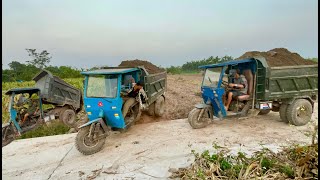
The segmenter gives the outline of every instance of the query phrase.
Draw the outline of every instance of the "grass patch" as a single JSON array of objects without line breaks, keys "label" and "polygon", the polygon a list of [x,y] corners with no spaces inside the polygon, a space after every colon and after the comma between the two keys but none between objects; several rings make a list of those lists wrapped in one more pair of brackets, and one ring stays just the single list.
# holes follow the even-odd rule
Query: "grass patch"
[{"label": "grass patch", "polygon": [[[317,138],[312,137],[312,144],[303,146],[295,145],[283,148],[281,152],[275,153],[266,148],[254,153],[251,157],[247,157],[244,153],[240,152],[236,155],[229,155],[229,151],[227,148],[223,148],[216,145],[213,146],[213,153],[210,153],[208,149],[201,153],[197,153],[193,150],[190,152],[195,156],[195,160],[188,168],[180,168],[177,170],[169,170],[173,173],[170,178],[191,179],[259,179],[317,179],[318,175],[318,143]],[[316,125],[315,129],[316,133],[318,129]]]},{"label": "grass patch", "polygon": [[56,121],[52,121],[50,125],[45,125],[38,127],[38,128],[31,131],[27,132],[18,138],[19,139],[23,139],[39,137],[48,136],[56,135],[65,134],[70,130],[70,128],[62,123],[63,122]]}]

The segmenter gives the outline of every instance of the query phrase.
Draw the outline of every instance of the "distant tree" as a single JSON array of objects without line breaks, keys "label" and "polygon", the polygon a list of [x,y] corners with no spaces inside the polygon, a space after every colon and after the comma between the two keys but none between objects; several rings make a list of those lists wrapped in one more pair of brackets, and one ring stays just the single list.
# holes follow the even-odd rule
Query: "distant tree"
[{"label": "distant tree", "polygon": [[306,60],[310,60],[313,61],[318,62],[318,58],[306,58]]},{"label": "distant tree", "polygon": [[32,59],[31,61],[27,61],[27,63],[28,63],[35,66],[36,67],[41,69],[45,68],[49,64],[52,57],[48,55],[51,53],[49,53],[45,50],[44,49],[41,53],[37,53],[36,50],[37,49],[26,49],[29,55]]}]

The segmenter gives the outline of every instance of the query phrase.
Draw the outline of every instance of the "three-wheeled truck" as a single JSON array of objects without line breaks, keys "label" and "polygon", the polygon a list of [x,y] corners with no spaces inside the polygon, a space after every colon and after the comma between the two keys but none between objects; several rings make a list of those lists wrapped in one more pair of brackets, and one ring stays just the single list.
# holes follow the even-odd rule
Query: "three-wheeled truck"
[{"label": "three-wheeled truck", "polygon": [[[239,60],[234,60],[217,64],[201,66],[199,67],[205,71],[201,88],[203,103],[195,105],[195,108],[188,114],[188,121],[191,126],[196,129],[205,127],[215,116],[221,120],[227,117],[242,117],[268,114],[271,111],[279,112],[280,116],[279,120],[288,123],[298,126],[304,125],[310,121],[313,111],[315,101],[317,101],[318,89],[318,65],[280,66],[282,67],[270,67],[264,57],[256,57]],[[228,112],[225,108],[223,99],[230,90],[236,91],[240,89],[231,89],[228,85],[232,80],[231,72],[238,69],[247,81],[248,87],[247,95],[240,99],[235,97],[232,101]]]},{"label": "three-wheeled truck", "polygon": [[[49,71],[43,70],[36,75],[33,79],[36,83],[34,88],[19,88],[11,89],[5,93],[10,97],[9,106],[8,105],[9,110],[10,118],[8,122],[2,125],[2,147],[10,143],[17,137],[44,124],[44,123],[54,119],[59,119],[64,122],[68,126],[73,128],[76,124],[76,118],[75,114],[80,111],[83,105],[82,96],[81,91],[67,83],[57,77],[52,75]],[[16,97],[18,97],[25,94],[28,94],[29,98],[25,100],[24,105],[31,101],[36,101],[29,99],[33,94],[36,94],[38,98],[36,99],[37,107],[37,112],[28,116],[26,120],[22,123],[24,114],[28,111],[28,107],[24,107],[17,109],[17,102],[14,101]],[[43,110],[43,104],[47,104],[54,105],[54,108]]]},{"label": "three-wheeled truck", "polygon": [[[161,116],[164,114],[165,91],[166,87],[166,79],[167,75],[165,71],[157,74],[149,74],[143,66],[139,67],[112,67],[84,72],[80,72],[85,76],[84,85],[84,106],[88,118],[88,122],[79,127],[79,130],[75,140],[75,145],[79,152],[83,153],[85,155],[93,154],[101,150],[110,131],[121,131],[125,130],[138,120],[142,111],[148,111],[150,115]],[[140,94],[134,104],[130,107],[126,117],[123,117],[122,112],[123,105],[127,97],[128,89],[133,88],[125,82],[128,76],[132,77],[136,83],[139,81],[143,84],[143,88],[147,97],[144,101]]]}]

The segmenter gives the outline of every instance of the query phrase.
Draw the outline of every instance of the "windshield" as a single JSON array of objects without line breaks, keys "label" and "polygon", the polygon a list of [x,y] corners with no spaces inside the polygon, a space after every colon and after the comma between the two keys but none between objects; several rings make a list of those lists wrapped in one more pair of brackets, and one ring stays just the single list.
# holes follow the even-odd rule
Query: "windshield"
[{"label": "windshield", "polygon": [[89,76],[88,81],[87,90],[87,94],[86,92],[87,97],[95,97],[110,98],[114,98],[117,96],[118,84],[118,79],[116,75],[96,75],[92,76]]},{"label": "windshield", "polygon": [[222,69],[222,67],[219,67],[215,68],[210,68],[206,69],[202,85],[203,86],[213,87],[217,87],[219,80]]}]

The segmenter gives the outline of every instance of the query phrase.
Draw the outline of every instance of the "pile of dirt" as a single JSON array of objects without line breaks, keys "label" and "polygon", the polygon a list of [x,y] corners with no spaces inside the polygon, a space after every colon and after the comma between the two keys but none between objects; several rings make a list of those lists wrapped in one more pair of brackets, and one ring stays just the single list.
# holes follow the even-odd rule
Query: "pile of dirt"
[{"label": "pile of dirt", "polygon": [[254,57],[261,56],[265,58],[266,58],[268,65],[272,67],[283,66],[287,66],[304,65],[308,65],[317,64],[316,62],[302,58],[298,53],[290,52],[288,49],[284,48],[276,48],[266,52],[252,51],[247,52],[238,58],[237,59],[251,58]]},{"label": "pile of dirt", "polygon": [[149,61],[134,59],[136,60],[128,60],[122,61],[120,65],[118,66],[121,67],[131,67],[144,66],[144,67],[148,72],[150,74],[154,74],[159,73],[165,71],[165,70],[156,66],[150,62]]},{"label": "pile of dirt", "polygon": [[201,91],[200,87],[201,87],[202,78],[201,74],[187,74],[183,75],[168,75],[167,80],[167,85],[165,105],[165,112],[163,116],[158,118],[159,117],[152,117],[143,112],[141,118],[137,123],[138,124],[154,122],[187,118],[189,113],[194,107],[194,105],[202,102]]}]

